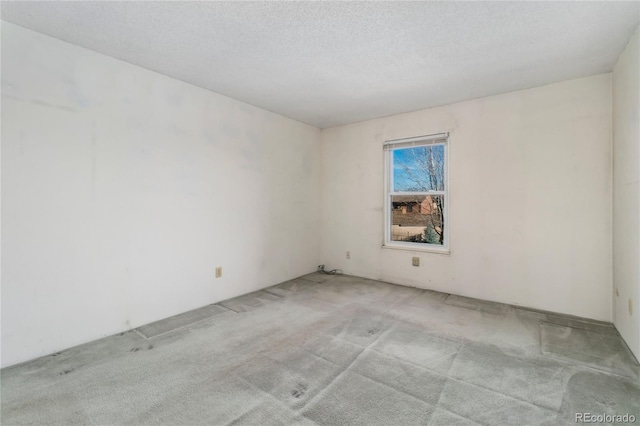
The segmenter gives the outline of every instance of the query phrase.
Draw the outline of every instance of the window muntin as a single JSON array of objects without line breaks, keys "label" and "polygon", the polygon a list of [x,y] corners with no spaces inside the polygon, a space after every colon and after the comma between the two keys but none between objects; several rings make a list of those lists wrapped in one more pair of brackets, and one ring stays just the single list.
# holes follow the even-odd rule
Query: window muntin
[{"label": "window muntin", "polygon": [[386,181],[385,186],[385,246],[421,249],[432,249],[446,251],[448,247],[448,236],[447,153],[448,134],[436,135],[385,142]]}]

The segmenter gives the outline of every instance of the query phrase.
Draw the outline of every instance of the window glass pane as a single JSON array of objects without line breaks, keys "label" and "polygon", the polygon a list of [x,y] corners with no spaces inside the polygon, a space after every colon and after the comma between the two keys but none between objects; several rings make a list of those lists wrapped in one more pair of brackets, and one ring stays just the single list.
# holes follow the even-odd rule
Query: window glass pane
[{"label": "window glass pane", "polygon": [[395,195],[391,196],[391,209],[392,213],[391,236],[391,241],[401,241],[443,245],[444,239],[444,210],[445,204],[443,195],[419,195]]},{"label": "window glass pane", "polygon": [[445,164],[444,155],[444,145],[427,145],[415,147],[398,149],[392,150],[393,172],[393,191],[444,191]]}]

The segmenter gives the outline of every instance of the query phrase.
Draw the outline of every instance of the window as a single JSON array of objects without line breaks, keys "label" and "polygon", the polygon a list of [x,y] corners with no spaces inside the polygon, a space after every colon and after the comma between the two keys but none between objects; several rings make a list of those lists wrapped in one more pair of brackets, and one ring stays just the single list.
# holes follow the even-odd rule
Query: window
[{"label": "window", "polygon": [[385,247],[434,250],[446,252],[448,248],[448,203],[447,162],[448,134],[434,135],[388,141],[384,144],[385,162]]}]

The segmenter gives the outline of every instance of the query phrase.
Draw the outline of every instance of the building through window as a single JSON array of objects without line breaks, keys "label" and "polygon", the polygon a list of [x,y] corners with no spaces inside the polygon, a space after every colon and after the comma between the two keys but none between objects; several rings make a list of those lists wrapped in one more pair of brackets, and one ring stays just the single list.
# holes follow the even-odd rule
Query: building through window
[{"label": "building through window", "polygon": [[447,163],[448,133],[389,141],[384,144],[386,169],[385,188],[385,246],[395,247],[448,249],[448,202]]}]

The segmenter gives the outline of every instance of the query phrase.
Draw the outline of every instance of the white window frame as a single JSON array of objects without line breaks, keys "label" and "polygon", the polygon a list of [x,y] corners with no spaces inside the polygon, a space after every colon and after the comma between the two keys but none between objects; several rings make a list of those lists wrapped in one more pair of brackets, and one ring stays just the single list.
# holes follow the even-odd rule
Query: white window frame
[{"label": "white window frame", "polygon": [[[450,236],[449,201],[449,132],[437,134],[390,140],[384,142],[384,236],[383,247],[388,248],[415,251],[433,252],[443,254],[450,254],[449,240]],[[391,240],[392,218],[392,199],[393,195],[443,195],[445,208],[444,215],[444,233],[443,245],[436,244],[396,241]],[[392,152],[397,149],[424,146],[426,145],[442,145],[444,149],[444,191],[393,192],[393,157]]]}]

